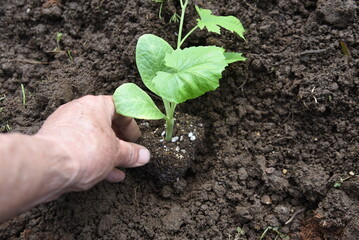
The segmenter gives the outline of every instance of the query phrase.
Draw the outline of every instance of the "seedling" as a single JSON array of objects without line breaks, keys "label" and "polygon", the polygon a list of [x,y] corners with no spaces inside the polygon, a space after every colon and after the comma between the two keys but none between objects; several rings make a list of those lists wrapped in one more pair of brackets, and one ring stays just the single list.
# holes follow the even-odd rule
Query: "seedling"
[{"label": "seedling", "polygon": [[339,42],[342,50],[343,54],[349,58],[351,58],[351,54],[349,49],[346,43],[342,41]]},{"label": "seedling", "polygon": [[136,61],[139,72],[143,82],[146,87],[161,98],[163,102],[165,110],[165,115],[160,111],[148,94],[136,85],[132,83],[126,83],[117,88],[113,96],[117,113],[122,115],[140,119],[155,120],[164,119],[166,122],[166,141],[171,140],[173,131],[174,121],[174,112],[177,105],[191,99],[196,98],[209,91],[214,90],[219,87],[219,81],[225,68],[231,63],[245,60],[241,53],[229,52],[225,52],[225,48],[214,46],[206,46],[192,47],[180,49],[184,42],[195,30],[205,28],[210,32],[220,34],[220,27],[235,33],[242,38],[245,39],[243,35],[245,31],[239,19],[233,16],[214,16],[210,10],[200,8],[195,6],[200,18],[197,21],[197,25],[184,36],[182,35],[186,9],[188,5],[188,0],[180,0],[181,8],[181,12],[177,43],[177,48],[173,49],[170,44],[160,37],[150,34],[142,35],[137,42],[136,51]]},{"label": "seedling", "polygon": [[335,182],[333,186],[335,188],[340,188],[344,182],[355,176],[355,173],[352,171],[350,171],[349,174],[350,175],[344,178],[340,177],[340,179]]},{"label": "seedling", "polygon": [[10,132],[12,130],[11,126],[7,123],[4,125],[0,126],[0,132]]},{"label": "seedling", "polygon": [[69,60],[69,61],[73,62],[74,60],[72,54],[73,52],[76,53],[76,51],[69,50],[65,50],[61,49],[60,44],[61,41],[63,37],[63,33],[59,32],[57,32],[56,35],[56,47],[51,51],[49,52],[55,54],[61,53],[65,53],[67,56]]},{"label": "seedling", "polygon": [[237,232],[235,236],[234,240],[244,240],[245,238],[245,232],[241,227],[237,227]]},{"label": "seedling", "polygon": [[63,36],[63,33],[57,32],[56,35],[56,48],[52,51],[56,53],[61,51],[60,44],[60,42]]},{"label": "seedling", "polygon": [[[4,100],[6,97],[5,93],[4,95],[0,97],[0,101]],[[3,110],[3,107],[0,107],[0,114]]]},{"label": "seedling", "polygon": [[72,51],[71,50],[67,50],[67,55],[70,61],[73,62],[74,61],[72,55]]},{"label": "seedling", "polygon": [[180,16],[176,13],[174,13],[170,19],[170,21],[168,22],[173,23],[171,22],[178,23],[180,20]]},{"label": "seedling", "polygon": [[278,227],[276,227],[268,226],[264,231],[261,236],[259,240],[264,240],[265,236],[267,235],[269,231],[272,231],[276,233],[277,235],[275,239],[278,239],[278,237],[281,239],[285,240],[289,240],[290,239],[289,236],[286,235],[280,232]]},{"label": "seedling", "polygon": [[21,84],[22,101],[24,107],[26,104],[26,96],[25,89],[23,84]]},{"label": "seedling", "polygon": [[159,18],[162,19],[162,13],[163,5],[165,0],[152,0],[152,1],[157,3],[161,3],[159,11]]}]

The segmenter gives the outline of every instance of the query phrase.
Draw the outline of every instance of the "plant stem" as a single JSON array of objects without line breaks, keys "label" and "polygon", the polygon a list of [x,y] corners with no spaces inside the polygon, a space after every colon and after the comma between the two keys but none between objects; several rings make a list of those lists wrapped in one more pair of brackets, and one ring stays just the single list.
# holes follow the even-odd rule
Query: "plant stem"
[{"label": "plant stem", "polygon": [[166,134],[165,139],[166,141],[170,141],[172,139],[173,131],[174,124],[174,120],[173,118],[171,119],[166,119]]},{"label": "plant stem", "polygon": [[182,10],[180,20],[179,30],[178,34],[177,49],[179,49],[181,45],[182,37],[183,26],[185,17],[185,14],[186,8],[188,4],[188,0],[185,0],[184,4],[182,0],[180,1]]},{"label": "plant stem", "polygon": [[188,37],[198,28],[200,27],[197,25],[195,27],[191,29],[191,31],[187,33],[187,34],[181,41],[178,47],[179,49],[181,46]]},{"label": "plant stem", "polygon": [[[174,123],[174,117],[173,119],[175,109],[177,105],[176,103],[171,102],[167,101],[169,100],[163,99],[164,104],[166,113],[166,134],[165,139],[166,141],[170,141],[172,139]],[[184,0],[180,0],[181,8],[182,10],[180,20],[179,30],[178,34],[177,49],[179,49],[183,42],[189,35],[189,34],[195,30],[196,29],[192,29],[185,37],[183,41],[182,40],[182,34],[186,8],[188,4],[188,0],[182,1]]]},{"label": "plant stem", "polygon": [[23,84],[21,84],[22,98],[22,102],[24,107],[26,104],[26,96],[25,89]]},{"label": "plant stem", "polygon": [[163,1],[160,6],[159,13],[159,19],[162,19],[162,13],[163,5]]},{"label": "plant stem", "polygon": [[171,106],[169,101],[165,99],[163,99],[163,101],[165,108],[165,109],[166,114],[167,118],[170,112]]},{"label": "plant stem", "polygon": [[175,110],[177,104],[171,102],[165,99],[163,99],[163,104],[165,105],[166,115],[166,135],[165,139],[166,141],[170,141],[172,138],[174,123],[175,122],[173,117]]},{"label": "plant stem", "polygon": [[172,139],[174,123],[174,119],[173,117],[175,108],[177,104],[169,102],[168,100],[164,99],[163,100],[164,104],[166,113],[166,134],[165,139],[166,141],[170,141]]}]

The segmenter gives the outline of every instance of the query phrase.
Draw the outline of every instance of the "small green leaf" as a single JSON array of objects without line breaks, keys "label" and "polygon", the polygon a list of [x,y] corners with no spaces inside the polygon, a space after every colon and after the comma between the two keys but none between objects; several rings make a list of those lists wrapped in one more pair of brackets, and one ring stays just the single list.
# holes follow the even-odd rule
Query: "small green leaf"
[{"label": "small green leaf", "polygon": [[242,53],[230,52],[225,52],[224,55],[226,59],[226,61],[228,64],[233,63],[239,61],[245,61],[246,59],[246,58],[242,56]]},{"label": "small green leaf", "polygon": [[340,182],[335,182],[334,184],[334,188],[340,188],[342,185],[342,183]]},{"label": "small green leaf", "polygon": [[196,9],[201,19],[197,19],[198,25],[201,30],[205,27],[206,27],[209,32],[214,32],[220,34],[220,27],[224,28],[232,32],[236,32],[239,36],[245,40],[244,35],[243,35],[245,31],[239,19],[233,16],[218,16],[212,15],[212,11],[207,9],[202,9],[197,6],[195,6]]},{"label": "small green leaf", "polygon": [[56,40],[58,44],[61,40],[63,36],[63,33],[59,32],[57,32],[56,36]]},{"label": "small green leaf", "polygon": [[126,116],[141,119],[153,120],[164,119],[165,115],[159,110],[153,101],[146,92],[145,92],[135,84],[131,83],[126,83],[117,88],[113,96],[116,112],[124,116]]},{"label": "small green leaf", "polygon": [[171,53],[167,54],[166,59],[165,57],[166,64],[173,71],[159,71],[153,81],[156,89],[161,97],[175,103],[181,103],[189,99],[193,99],[202,95],[207,91],[214,90],[219,86],[219,80],[222,76],[223,71],[227,65],[224,55],[224,49],[216,46],[208,46],[206,47],[192,47],[184,49],[178,49]]},{"label": "small green leaf", "polygon": [[137,43],[136,50],[136,61],[138,70],[143,81],[147,88],[158,95],[155,87],[152,81],[158,71],[169,71],[168,67],[166,67],[165,62],[165,57],[167,53],[171,53],[175,50],[163,39],[157,36],[150,34],[145,34],[140,37]]}]

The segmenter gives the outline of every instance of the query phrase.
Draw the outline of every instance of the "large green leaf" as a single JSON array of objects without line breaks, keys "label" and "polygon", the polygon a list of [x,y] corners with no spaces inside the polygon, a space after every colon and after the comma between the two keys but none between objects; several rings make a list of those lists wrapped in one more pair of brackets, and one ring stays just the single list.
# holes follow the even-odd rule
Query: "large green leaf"
[{"label": "large green leaf", "polygon": [[113,96],[116,112],[122,115],[140,119],[155,120],[162,119],[166,117],[157,107],[153,101],[148,95],[148,94],[136,85],[132,83],[126,83],[117,88]]},{"label": "large green leaf", "polygon": [[233,16],[218,16],[212,15],[212,11],[207,9],[202,9],[197,6],[195,6],[196,9],[201,19],[197,19],[198,25],[202,31],[205,26],[209,32],[214,32],[220,34],[220,27],[224,28],[232,32],[234,32],[238,34],[241,38],[245,39],[243,35],[245,31],[239,19]]},{"label": "large green leaf", "polygon": [[186,101],[186,100],[198,97],[208,91],[216,89],[219,85],[219,80],[222,76],[223,71],[227,65],[224,55],[224,49],[216,46],[210,46],[206,47],[192,47],[181,50],[180,48],[171,53],[167,54],[165,59],[166,65],[172,69],[172,71],[159,71],[153,81],[156,89],[161,97],[166,99],[172,102],[179,103]]},{"label": "large green leaf", "polygon": [[167,53],[171,53],[175,50],[163,39],[157,36],[150,34],[145,34],[140,37],[137,43],[136,50],[136,59],[137,67],[141,76],[142,80],[148,89],[149,88],[154,93],[158,94],[155,87],[152,81],[158,71],[168,71],[168,67],[166,67],[165,62],[165,57]]},{"label": "large green leaf", "polygon": [[225,52],[224,55],[226,59],[226,61],[228,64],[233,63],[239,61],[245,61],[246,59],[246,58],[242,56],[242,53],[230,52]]}]

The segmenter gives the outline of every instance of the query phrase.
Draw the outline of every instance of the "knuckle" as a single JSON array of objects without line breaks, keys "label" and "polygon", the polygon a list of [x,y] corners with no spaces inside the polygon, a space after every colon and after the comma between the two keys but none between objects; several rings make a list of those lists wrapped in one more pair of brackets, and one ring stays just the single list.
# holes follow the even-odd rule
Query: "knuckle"
[{"label": "knuckle", "polygon": [[92,95],[87,95],[83,97],[82,97],[77,100],[80,104],[84,104],[91,103],[95,101],[96,101],[96,96]]}]

